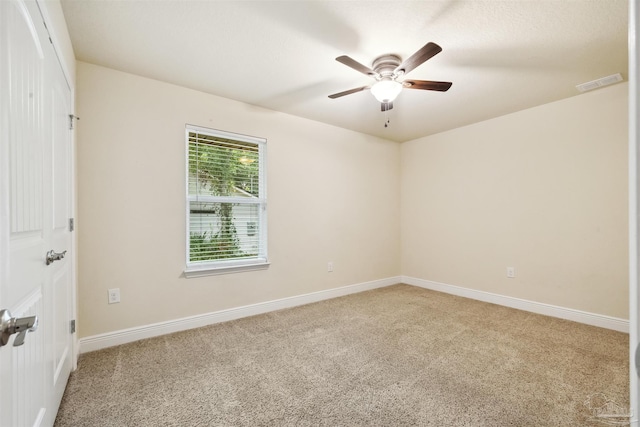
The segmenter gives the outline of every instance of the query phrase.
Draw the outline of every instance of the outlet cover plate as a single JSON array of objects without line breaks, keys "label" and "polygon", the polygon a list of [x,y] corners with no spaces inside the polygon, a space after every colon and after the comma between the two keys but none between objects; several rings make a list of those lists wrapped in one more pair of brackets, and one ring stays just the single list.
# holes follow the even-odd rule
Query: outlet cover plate
[{"label": "outlet cover plate", "polygon": [[108,289],[108,303],[110,304],[119,303],[120,301],[120,289],[118,288]]}]

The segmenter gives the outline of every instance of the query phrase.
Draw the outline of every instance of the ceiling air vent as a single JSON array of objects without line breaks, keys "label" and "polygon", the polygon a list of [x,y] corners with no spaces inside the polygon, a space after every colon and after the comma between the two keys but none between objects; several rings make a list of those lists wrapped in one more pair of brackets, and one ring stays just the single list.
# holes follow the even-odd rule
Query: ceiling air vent
[{"label": "ceiling air vent", "polygon": [[620,73],[608,76],[588,82],[581,84],[575,86],[581,92],[586,92],[623,81],[623,79]]}]

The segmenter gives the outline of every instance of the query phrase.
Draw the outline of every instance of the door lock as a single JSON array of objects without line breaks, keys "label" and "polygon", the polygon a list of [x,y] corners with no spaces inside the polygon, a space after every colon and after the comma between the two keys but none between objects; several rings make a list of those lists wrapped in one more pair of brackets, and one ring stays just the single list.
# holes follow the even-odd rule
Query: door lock
[{"label": "door lock", "polygon": [[55,261],[57,261],[63,259],[67,251],[66,250],[60,253],[57,253],[53,251],[55,250],[51,250],[47,252],[46,257],[46,265],[49,265]]},{"label": "door lock", "polygon": [[24,342],[27,332],[32,332],[36,330],[38,326],[38,320],[37,316],[32,316],[20,318],[16,318],[12,317],[10,311],[2,309],[4,310],[0,310],[0,347],[1,347],[7,344],[11,335],[18,334],[14,340],[13,346],[21,346]]}]

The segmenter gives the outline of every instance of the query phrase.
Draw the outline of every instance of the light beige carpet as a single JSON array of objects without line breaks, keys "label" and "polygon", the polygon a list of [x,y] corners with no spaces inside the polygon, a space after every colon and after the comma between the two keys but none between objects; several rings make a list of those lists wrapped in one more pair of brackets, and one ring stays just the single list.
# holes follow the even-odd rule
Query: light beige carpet
[{"label": "light beige carpet", "polygon": [[404,285],[395,286],[129,344],[81,355],[78,370],[72,374],[56,421],[56,426],[512,426],[598,426],[591,409],[583,404],[591,396],[604,397],[628,409],[628,335]]}]

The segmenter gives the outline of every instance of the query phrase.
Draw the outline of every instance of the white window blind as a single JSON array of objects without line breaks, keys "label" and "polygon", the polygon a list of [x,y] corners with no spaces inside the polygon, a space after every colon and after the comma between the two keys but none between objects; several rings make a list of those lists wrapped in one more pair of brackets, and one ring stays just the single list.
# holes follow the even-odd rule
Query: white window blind
[{"label": "white window blind", "polygon": [[187,276],[211,270],[235,270],[267,264],[266,219],[266,184],[265,179],[266,139],[259,138],[187,125],[186,129],[187,163]]}]

